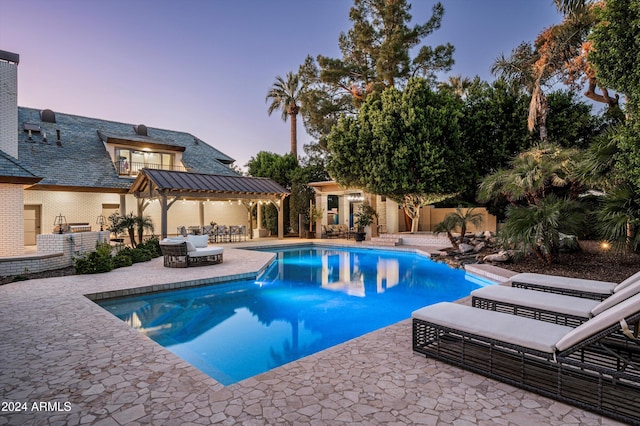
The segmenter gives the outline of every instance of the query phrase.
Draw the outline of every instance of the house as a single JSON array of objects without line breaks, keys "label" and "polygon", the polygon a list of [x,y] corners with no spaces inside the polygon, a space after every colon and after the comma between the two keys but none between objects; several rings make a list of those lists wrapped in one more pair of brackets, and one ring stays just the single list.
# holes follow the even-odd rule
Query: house
[{"label": "house", "polygon": [[[19,55],[0,50],[0,200],[0,258],[25,255],[25,246],[37,246],[37,253],[42,255],[41,239],[52,238],[54,227],[60,219],[68,224],[78,224],[78,230],[99,232],[102,221],[114,212],[150,216],[157,235],[175,234],[180,226],[202,226],[211,223],[252,226],[253,206],[271,202],[278,207],[289,192],[271,180],[243,177],[231,167],[234,159],[188,132],[169,130],[67,114],[50,109],[17,107],[17,73]],[[93,244],[106,236],[97,234],[89,244]],[[72,235],[76,249],[81,235]],[[173,179],[169,186],[168,175]]]}]

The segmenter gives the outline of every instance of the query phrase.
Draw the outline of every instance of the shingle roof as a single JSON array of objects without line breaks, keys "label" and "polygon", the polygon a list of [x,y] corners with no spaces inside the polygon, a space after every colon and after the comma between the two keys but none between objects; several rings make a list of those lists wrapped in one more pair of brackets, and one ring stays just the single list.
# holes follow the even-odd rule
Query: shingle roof
[{"label": "shingle roof", "polygon": [[0,150],[0,183],[24,183],[26,184],[38,182],[41,178],[35,175],[22,165],[18,160],[11,156]]},{"label": "shingle roof", "polygon": [[[98,132],[123,139],[137,141],[147,141],[157,144],[184,147],[182,159],[185,166],[194,171],[237,176],[237,172],[222,163],[231,163],[233,159],[188,133],[148,127],[148,137],[138,136],[134,129],[134,125],[55,112],[56,123],[44,122],[40,120],[40,111],[32,108],[19,107],[18,112],[19,126],[18,131],[19,161],[35,174],[44,178],[37,186],[58,186],[83,187],[100,189],[127,190],[133,181],[129,178],[119,177]],[[32,133],[32,141],[24,128],[24,123],[32,123],[40,126],[41,133]],[[61,145],[57,146],[57,129],[61,134]],[[46,132],[46,141],[42,140]]]},{"label": "shingle roof", "polygon": [[270,195],[280,195],[289,194],[289,191],[271,179],[251,177],[186,172],[150,169],[142,169],[131,188],[131,192],[143,190],[146,185],[144,181],[151,180],[155,188],[162,191],[181,191],[187,193],[233,194]]}]

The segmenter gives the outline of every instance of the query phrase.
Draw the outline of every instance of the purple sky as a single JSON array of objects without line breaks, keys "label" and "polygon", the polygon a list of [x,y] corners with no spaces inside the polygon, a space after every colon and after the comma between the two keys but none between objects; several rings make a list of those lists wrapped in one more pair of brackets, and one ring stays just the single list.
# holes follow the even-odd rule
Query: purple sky
[{"label": "purple sky", "polygon": [[[282,121],[279,113],[268,117],[265,96],[277,76],[298,68],[307,54],[340,57],[337,42],[340,31],[349,30],[348,10],[353,2],[345,0],[174,0],[120,0],[98,1],[64,0],[0,0],[0,49],[20,54],[18,73],[18,105],[122,122],[189,132],[234,158],[240,167],[261,150],[285,154],[289,147],[289,124]],[[532,41],[543,28],[560,21],[552,0],[533,1],[513,0],[444,0],[445,15],[440,29],[425,40],[430,46],[450,41],[455,47],[455,66],[448,75],[478,76],[491,81],[489,69],[494,59],[502,52],[507,54],[522,41]],[[424,22],[430,17],[433,1],[415,1],[412,10],[413,22]],[[299,121],[299,154],[303,144],[312,141]]]}]

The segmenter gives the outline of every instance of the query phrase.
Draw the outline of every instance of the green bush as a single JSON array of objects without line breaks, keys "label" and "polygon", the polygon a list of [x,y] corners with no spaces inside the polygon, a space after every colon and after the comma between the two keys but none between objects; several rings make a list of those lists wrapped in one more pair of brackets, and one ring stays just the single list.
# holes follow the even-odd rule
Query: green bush
[{"label": "green bush", "polygon": [[84,255],[74,259],[74,266],[78,274],[90,274],[108,272],[112,270],[114,266],[111,254],[111,246],[107,243],[98,243],[96,246],[96,251]]},{"label": "green bush", "polygon": [[115,268],[130,266],[134,263],[145,262],[161,255],[159,241],[157,237],[153,237],[143,243],[138,244],[137,248],[124,247],[118,251],[115,255],[112,255],[112,248],[109,243],[98,243],[96,246],[96,251],[74,258],[74,266],[78,274],[87,274],[107,272]]},{"label": "green bush", "polygon": [[141,243],[139,243],[136,249],[142,249],[147,251],[151,254],[153,258],[161,256],[162,254],[160,247],[159,240],[157,236],[152,236],[147,240]]},{"label": "green bush", "polygon": [[133,263],[132,259],[128,252],[125,252],[122,250],[112,257],[114,268],[117,268],[131,266]]},{"label": "green bush", "polygon": [[145,262],[150,260],[153,258],[153,254],[151,253],[147,250],[136,247],[136,248],[131,251],[131,260],[135,263]]}]

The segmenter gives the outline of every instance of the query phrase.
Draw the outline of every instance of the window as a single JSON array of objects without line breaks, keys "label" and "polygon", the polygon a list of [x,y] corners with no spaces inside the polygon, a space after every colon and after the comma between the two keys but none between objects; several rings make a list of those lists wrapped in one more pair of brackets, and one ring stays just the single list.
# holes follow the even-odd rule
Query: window
[{"label": "window", "polygon": [[174,168],[174,154],[162,153],[121,148],[116,150],[116,166],[119,175],[133,176],[137,175],[138,171],[143,168],[148,168],[170,170]]}]

